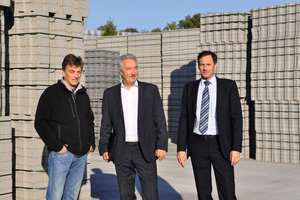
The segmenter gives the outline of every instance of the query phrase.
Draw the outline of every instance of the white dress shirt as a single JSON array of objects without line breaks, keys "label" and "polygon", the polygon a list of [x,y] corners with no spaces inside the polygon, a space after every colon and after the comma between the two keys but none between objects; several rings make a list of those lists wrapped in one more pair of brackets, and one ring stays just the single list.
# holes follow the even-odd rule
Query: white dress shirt
[{"label": "white dress shirt", "polygon": [[122,81],[121,86],[121,95],[123,111],[124,116],[125,130],[125,141],[128,142],[137,142],[138,140],[137,122],[138,114],[138,82],[136,81],[134,85],[128,90],[124,85]]},{"label": "white dress shirt", "polygon": [[[210,98],[209,108],[209,112],[208,129],[204,134],[205,135],[218,135],[217,119],[216,112],[216,106],[217,98],[216,100],[217,94],[217,80],[215,76],[213,76],[209,81],[211,84],[208,86]],[[196,119],[195,119],[193,132],[197,134],[202,135],[202,134],[199,130],[200,116],[201,110],[202,96],[204,88],[205,88],[204,79],[201,79],[198,90],[197,100]]]}]

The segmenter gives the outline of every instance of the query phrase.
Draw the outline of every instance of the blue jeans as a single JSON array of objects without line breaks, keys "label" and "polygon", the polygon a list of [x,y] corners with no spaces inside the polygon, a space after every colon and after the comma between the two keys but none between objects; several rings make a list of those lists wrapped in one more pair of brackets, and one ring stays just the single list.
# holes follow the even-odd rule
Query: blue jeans
[{"label": "blue jeans", "polygon": [[74,156],[71,152],[68,151],[64,153],[59,153],[51,151],[49,155],[48,164],[48,171],[49,179],[46,197],[47,200],[77,200],[79,193],[86,166],[87,154],[84,155],[78,158]]}]

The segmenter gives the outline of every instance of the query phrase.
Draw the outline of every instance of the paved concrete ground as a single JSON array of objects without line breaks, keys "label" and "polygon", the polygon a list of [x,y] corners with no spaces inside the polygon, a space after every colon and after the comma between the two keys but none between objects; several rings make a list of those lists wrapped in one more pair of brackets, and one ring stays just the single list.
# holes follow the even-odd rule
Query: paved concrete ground
[{"label": "paved concrete ground", "polygon": [[[296,200],[300,199],[300,165],[279,163],[261,162],[253,160],[242,159],[235,168],[236,184],[236,192],[238,200]],[[158,171],[158,177],[159,195],[161,200],[196,200],[197,198],[193,174],[190,159],[186,161],[186,165],[183,169],[178,163],[176,157],[176,144],[169,143],[169,151],[167,154],[167,158],[161,162],[157,161]],[[105,163],[96,150],[91,156],[91,195],[93,200],[99,199],[102,200],[115,200],[119,199],[119,194],[114,165],[111,163]],[[137,199],[142,199],[140,194],[141,188],[138,179],[136,179],[136,191]],[[213,198],[216,200],[218,199],[215,183],[213,181]]]}]

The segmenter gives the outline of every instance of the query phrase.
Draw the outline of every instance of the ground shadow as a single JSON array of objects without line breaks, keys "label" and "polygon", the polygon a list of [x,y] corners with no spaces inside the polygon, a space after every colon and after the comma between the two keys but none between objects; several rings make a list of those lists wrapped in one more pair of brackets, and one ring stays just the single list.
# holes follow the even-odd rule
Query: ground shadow
[{"label": "ground shadow", "polygon": [[[117,178],[115,174],[108,174],[102,173],[101,169],[100,169],[95,168],[91,170],[95,173],[91,174],[90,178],[91,186],[91,194],[92,198],[96,199],[105,200],[116,200],[120,199],[120,197],[118,185]],[[159,199],[170,200],[182,200],[182,198],[180,194],[166,181],[163,178],[159,177],[158,178]],[[137,191],[141,196],[141,187],[140,182],[138,176],[136,178],[136,185]]]}]

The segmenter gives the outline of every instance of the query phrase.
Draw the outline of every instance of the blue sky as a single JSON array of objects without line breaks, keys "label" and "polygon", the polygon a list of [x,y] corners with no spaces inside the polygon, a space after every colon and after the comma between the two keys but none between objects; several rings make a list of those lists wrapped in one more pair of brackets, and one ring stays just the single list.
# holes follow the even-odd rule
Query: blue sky
[{"label": "blue sky", "polygon": [[135,28],[139,31],[145,29],[150,31],[158,27],[162,29],[169,23],[175,21],[178,25],[179,20],[183,19],[188,15],[192,16],[197,13],[203,14],[221,12],[237,12],[235,11],[249,12],[253,9],[267,6],[299,2],[299,0],[238,0],[187,0],[183,1],[173,0],[153,0],[149,1],[137,0],[129,0],[125,1],[117,0],[90,0],[89,17],[87,20],[87,28],[94,30],[101,26],[106,24],[107,20],[111,19],[117,27],[117,30],[123,30],[130,27]]}]

